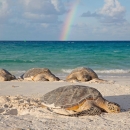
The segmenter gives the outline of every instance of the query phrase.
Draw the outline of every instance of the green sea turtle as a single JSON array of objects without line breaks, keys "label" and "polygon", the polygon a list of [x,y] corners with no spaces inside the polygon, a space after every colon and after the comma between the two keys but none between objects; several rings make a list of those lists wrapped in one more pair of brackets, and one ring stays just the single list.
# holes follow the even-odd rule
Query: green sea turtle
[{"label": "green sea turtle", "polygon": [[60,79],[53,74],[52,74],[50,70],[46,68],[33,68],[29,70],[24,73],[21,77],[22,78],[25,80],[42,81],[59,81]]},{"label": "green sea turtle", "polygon": [[96,89],[91,87],[78,85],[72,85],[68,86],[60,87],[50,92],[49,92],[43,96],[41,98],[42,105],[47,107],[48,109],[49,110],[56,113],[64,115],[99,115],[103,111],[110,113],[116,113],[120,112],[120,107],[118,104],[111,102],[110,102],[103,98],[100,92]]},{"label": "green sea turtle", "polygon": [[105,82],[107,81],[98,78],[98,76],[92,69],[83,67],[80,67],[75,69],[66,77],[66,81],[71,82],[78,82],[79,81],[84,82],[92,80],[96,82]]},{"label": "green sea turtle", "polygon": [[0,81],[8,81],[16,79],[17,78],[6,70],[4,69],[0,69]]}]

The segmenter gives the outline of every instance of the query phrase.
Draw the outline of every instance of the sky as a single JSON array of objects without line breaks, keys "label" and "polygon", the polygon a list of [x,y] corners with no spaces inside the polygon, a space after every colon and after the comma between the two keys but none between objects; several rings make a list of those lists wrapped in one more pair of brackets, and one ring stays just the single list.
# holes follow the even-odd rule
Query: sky
[{"label": "sky", "polygon": [[111,40],[130,40],[130,0],[0,0],[0,40],[20,40],[24,41],[28,40],[49,41],[87,41],[106,40],[110,41]]}]

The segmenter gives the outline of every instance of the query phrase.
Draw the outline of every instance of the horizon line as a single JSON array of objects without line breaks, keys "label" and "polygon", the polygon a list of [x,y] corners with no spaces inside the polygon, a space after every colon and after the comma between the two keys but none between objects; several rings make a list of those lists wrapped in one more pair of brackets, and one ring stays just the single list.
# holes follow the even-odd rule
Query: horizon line
[{"label": "horizon line", "polygon": [[41,42],[39,41],[44,42],[78,42],[79,41],[84,42],[87,41],[85,42],[90,41],[88,42],[94,41],[92,42],[97,41],[103,42],[110,41],[130,41],[130,40],[67,40],[63,41],[57,40],[0,40],[0,42],[5,41],[15,41],[26,42],[33,41],[37,41]]}]

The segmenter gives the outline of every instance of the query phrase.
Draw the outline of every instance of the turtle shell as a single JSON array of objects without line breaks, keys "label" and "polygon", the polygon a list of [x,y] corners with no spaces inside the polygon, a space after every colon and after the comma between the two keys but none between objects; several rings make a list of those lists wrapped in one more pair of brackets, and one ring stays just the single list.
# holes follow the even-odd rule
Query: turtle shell
[{"label": "turtle shell", "polygon": [[70,75],[75,73],[78,72],[85,72],[89,75],[90,75],[92,79],[97,78],[98,78],[98,76],[91,68],[81,67],[77,67],[79,68],[75,68],[70,74]]},{"label": "turtle shell", "polygon": [[8,70],[2,69],[0,67],[0,73],[6,75],[13,75],[7,71]]},{"label": "turtle shell", "polygon": [[28,78],[32,76],[35,76],[39,74],[44,72],[45,73],[51,73],[49,69],[45,68],[33,68],[25,72],[22,76],[22,78]]},{"label": "turtle shell", "polygon": [[76,85],[70,85],[68,86],[60,87],[54,90],[49,92],[42,97],[41,96],[41,100],[43,104],[44,105],[48,107],[55,108],[67,108],[72,107],[81,103],[85,100],[95,100],[99,97],[102,97],[101,93],[97,90],[97,89],[86,86]]},{"label": "turtle shell", "polygon": [[8,70],[2,69],[0,67],[0,77],[3,77],[4,79],[4,81],[8,81],[16,79],[16,77],[7,71]]}]

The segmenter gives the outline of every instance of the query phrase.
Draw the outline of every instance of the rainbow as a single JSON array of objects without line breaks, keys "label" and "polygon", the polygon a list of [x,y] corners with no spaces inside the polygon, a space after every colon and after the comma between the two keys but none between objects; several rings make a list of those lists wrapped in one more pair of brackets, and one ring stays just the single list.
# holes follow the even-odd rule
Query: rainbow
[{"label": "rainbow", "polygon": [[74,20],[77,9],[79,2],[79,0],[75,0],[77,1],[72,5],[71,9],[68,13],[65,21],[63,25],[62,31],[59,39],[62,41],[64,41],[68,39],[71,29],[71,26]]}]

